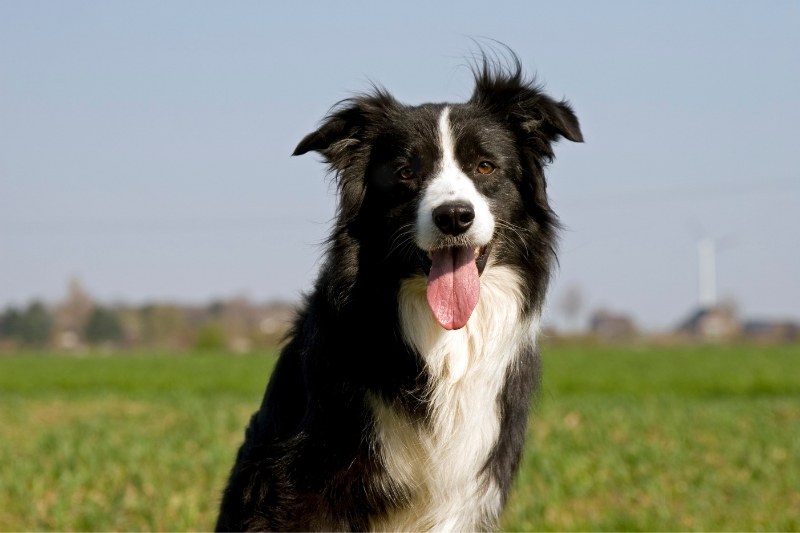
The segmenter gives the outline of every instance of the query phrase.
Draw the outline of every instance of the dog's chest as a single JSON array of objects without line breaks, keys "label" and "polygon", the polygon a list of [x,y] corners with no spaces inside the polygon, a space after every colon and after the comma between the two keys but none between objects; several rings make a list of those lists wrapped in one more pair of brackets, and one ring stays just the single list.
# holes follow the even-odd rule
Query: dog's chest
[{"label": "dog's chest", "polygon": [[487,270],[482,279],[480,300],[467,326],[459,330],[445,331],[434,321],[425,301],[425,279],[408,280],[402,286],[399,300],[402,331],[406,340],[423,357],[430,379],[430,388],[428,392],[430,420],[410,420],[406,413],[377,399],[373,399],[377,439],[382,460],[391,481],[410,494],[410,504],[392,513],[372,528],[390,530],[472,530],[491,528],[500,510],[502,495],[485,467],[498,439],[500,428],[499,398],[508,372],[523,345],[532,341],[533,328],[530,320],[523,320],[520,313],[519,278],[510,268],[496,267]]}]

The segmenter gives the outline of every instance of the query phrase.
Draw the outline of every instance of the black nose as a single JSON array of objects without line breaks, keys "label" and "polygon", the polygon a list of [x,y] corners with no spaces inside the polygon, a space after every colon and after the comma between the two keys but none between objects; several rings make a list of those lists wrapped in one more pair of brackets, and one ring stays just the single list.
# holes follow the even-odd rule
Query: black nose
[{"label": "black nose", "polygon": [[473,208],[470,204],[462,203],[448,203],[435,208],[432,213],[435,225],[445,234],[454,235],[458,235],[467,231],[472,224],[475,217],[475,213]]}]

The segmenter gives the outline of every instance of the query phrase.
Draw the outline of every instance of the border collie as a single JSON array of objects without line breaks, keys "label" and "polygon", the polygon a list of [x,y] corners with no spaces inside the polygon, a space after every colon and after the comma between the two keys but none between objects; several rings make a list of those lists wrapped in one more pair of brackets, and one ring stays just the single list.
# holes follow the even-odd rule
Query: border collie
[{"label": "border collie", "polygon": [[292,155],[319,152],[335,175],[339,191],[337,215],[319,277],[298,313],[268,385],[261,407],[252,417],[222,498],[217,530],[482,530],[496,527],[521,456],[533,391],[538,378],[536,331],[555,255],[557,220],[547,201],[544,167],[553,159],[552,143],[561,137],[581,143],[579,122],[567,102],[554,100],[523,75],[519,60],[514,54],[508,66],[484,58],[474,66],[475,91],[466,103],[403,105],[382,88],[338,103],[315,131],[303,138]]}]

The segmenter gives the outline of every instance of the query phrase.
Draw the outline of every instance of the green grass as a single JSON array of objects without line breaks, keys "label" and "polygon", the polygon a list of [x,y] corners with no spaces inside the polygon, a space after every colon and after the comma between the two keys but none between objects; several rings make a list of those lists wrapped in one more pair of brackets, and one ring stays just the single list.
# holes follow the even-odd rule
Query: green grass
[{"label": "green grass", "polygon": [[[800,346],[749,346],[659,347],[546,346],[542,392],[531,418],[531,438],[501,527],[511,530],[800,530]],[[274,360],[273,356],[161,355],[62,357],[44,354],[0,358],[0,530],[206,530],[213,527],[219,495],[249,415],[257,407]]]},{"label": "green grass", "polygon": [[532,420],[532,440],[526,451],[517,488],[504,519],[504,528],[515,530],[799,530],[800,521],[800,346],[760,347],[756,346],[634,347],[574,347],[548,349],[545,356],[543,395]]}]

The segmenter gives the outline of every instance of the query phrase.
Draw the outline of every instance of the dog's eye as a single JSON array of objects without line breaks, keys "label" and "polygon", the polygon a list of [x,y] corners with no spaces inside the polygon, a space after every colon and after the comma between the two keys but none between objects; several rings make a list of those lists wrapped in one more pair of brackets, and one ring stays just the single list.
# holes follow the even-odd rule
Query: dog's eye
[{"label": "dog's eye", "polygon": [[405,180],[409,180],[413,178],[414,178],[414,171],[409,167],[404,167],[399,170],[398,174],[401,179]]},{"label": "dog's eye", "polygon": [[496,168],[494,164],[488,161],[483,161],[476,166],[476,170],[479,174],[486,175],[493,173]]}]

